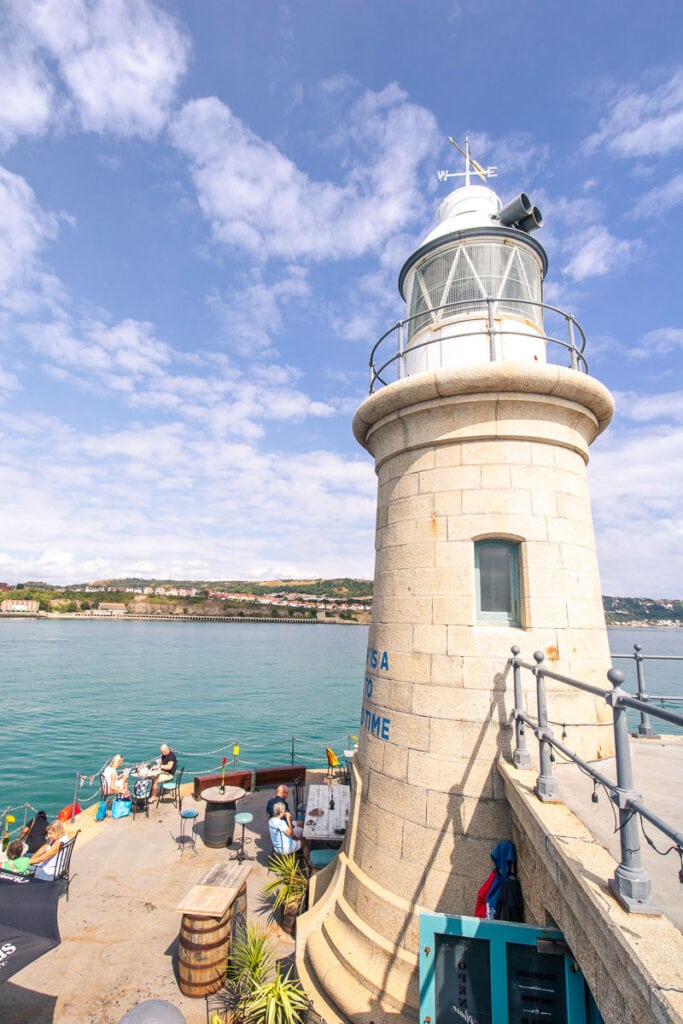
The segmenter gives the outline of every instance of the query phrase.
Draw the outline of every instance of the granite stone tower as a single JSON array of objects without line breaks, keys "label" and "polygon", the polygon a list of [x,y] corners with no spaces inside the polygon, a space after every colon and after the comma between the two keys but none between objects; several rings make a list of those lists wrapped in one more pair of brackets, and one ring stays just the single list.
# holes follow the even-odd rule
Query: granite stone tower
[{"label": "granite stone tower", "polygon": [[[504,207],[467,151],[464,185],[443,199],[435,227],[401,269],[398,286],[407,305],[407,319],[372,352],[371,393],[355,414],[354,436],[374,457],[378,482],[374,600],[363,689],[359,749],[354,760],[351,826],[336,865],[315,886],[315,905],[301,921],[296,956],[304,982],[325,1017],[365,1022],[416,1020],[419,1003],[417,965],[419,911],[473,914],[476,893],[489,871],[491,849],[500,839],[511,838],[509,812],[495,762],[512,758],[510,649],[516,644],[527,659],[540,648],[557,671],[603,686],[609,658],[586,473],[589,445],[608,424],[614,407],[610,393],[586,372],[583,331],[572,318],[542,303],[547,254],[530,232],[541,224],[541,215],[524,194]],[[567,689],[553,694],[553,706],[572,747],[587,759],[611,752],[611,730],[594,696]],[[535,693],[528,692],[526,706],[535,711]],[[485,181],[471,185],[472,167]]]}]

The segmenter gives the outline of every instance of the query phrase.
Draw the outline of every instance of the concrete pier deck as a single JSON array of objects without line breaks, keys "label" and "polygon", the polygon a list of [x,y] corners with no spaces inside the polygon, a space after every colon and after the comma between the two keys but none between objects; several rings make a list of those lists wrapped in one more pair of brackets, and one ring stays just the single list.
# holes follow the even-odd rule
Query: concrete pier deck
[{"label": "concrete pier deck", "polygon": [[[147,999],[166,999],[182,1011],[188,1024],[206,1024],[205,999],[186,998],[179,990],[174,969],[181,916],[174,908],[212,864],[226,862],[237,850],[241,829],[236,826],[235,841],[227,850],[209,849],[201,841],[204,802],[195,803],[187,788],[183,804],[200,810],[196,853],[186,842],[183,855],[179,851],[180,818],[177,809],[167,802],[151,807],[148,820],[144,814],[97,823],[89,812],[78,816],[74,825],[81,830],[73,856],[69,902],[62,896],[58,912],[62,943],[0,986],[0,1023],[5,1024],[116,1024],[127,1010]],[[294,941],[273,922],[259,895],[267,879],[267,861],[271,851],[266,824],[266,804],[274,789],[248,794],[238,805],[238,810],[251,812],[255,818],[245,834],[250,841],[245,846],[253,869],[247,883],[249,920],[260,922],[270,930],[278,959],[293,958]]]},{"label": "concrete pier deck", "polygon": [[[632,738],[630,744],[635,789],[639,792],[646,807],[683,834],[683,736],[664,735],[659,738]],[[620,858],[618,812],[602,789],[598,789],[599,803],[592,803],[593,782],[572,763],[560,763],[559,758],[554,767],[561,799],[582,822],[600,845],[607,849],[619,864]],[[641,861],[652,880],[653,901],[670,921],[683,932],[683,895],[678,875],[681,864],[675,849],[663,857],[648,845],[641,828]],[[660,851],[669,850],[674,844],[653,826],[645,822],[645,831]],[[614,757],[594,763],[594,767],[609,779],[616,781],[616,770]]]}]

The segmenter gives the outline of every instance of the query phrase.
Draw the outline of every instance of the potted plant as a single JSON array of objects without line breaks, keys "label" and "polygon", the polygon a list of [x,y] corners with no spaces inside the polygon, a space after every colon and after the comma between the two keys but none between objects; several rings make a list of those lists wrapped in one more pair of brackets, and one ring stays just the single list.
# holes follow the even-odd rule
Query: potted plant
[{"label": "potted plant", "polygon": [[274,979],[258,986],[247,1001],[247,1024],[298,1024],[302,1015],[308,1006],[308,999],[297,980],[291,978],[289,971],[283,975],[278,965]]},{"label": "potted plant", "polygon": [[283,930],[290,935],[294,934],[296,919],[307,889],[308,879],[295,853],[282,854],[276,853],[271,855],[268,864],[269,871],[276,877],[266,885],[262,892],[263,896],[272,900],[273,909],[280,912],[280,923]]},{"label": "potted plant", "polygon": [[308,1000],[299,983],[290,977],[289,971],[283,975],[278,964],[273,975],[274,953],[267,933],[257,925],[248,925],[239,929],[234,938],[229,957],[226,982],[222,990],[209,999],[214,1003],[208,1007],[209,1024],[297,1024],[308,1005]]}]

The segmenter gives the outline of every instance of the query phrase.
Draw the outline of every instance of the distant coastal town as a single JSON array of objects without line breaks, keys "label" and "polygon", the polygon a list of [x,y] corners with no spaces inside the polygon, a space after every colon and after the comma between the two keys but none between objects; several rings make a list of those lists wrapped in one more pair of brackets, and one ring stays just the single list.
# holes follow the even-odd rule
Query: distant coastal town
[{"label": "distant coastal town", "polygon": [[[0,581],[0,617],[34,616],[100,618],[231,619],[369,624],[372,606],[373,581],[347,578],[303,580],[239,581],[182,581],[127,578],[96,581],[62,586],[30,581],[13,584]],[[683,600],[603,596],[603,603],[607,624],[613,626],[683,627]]]},{"label": "distant coastal town", "polygon": [[0,617],[33,616],[96,618],[176,619],[232,620],[369,624],[372,603],[372,581],[351,579],[252,581],[164,581],[133,579],[114,579],[64,586],[33,582],[19,583],[13,586],[0,581]]}]

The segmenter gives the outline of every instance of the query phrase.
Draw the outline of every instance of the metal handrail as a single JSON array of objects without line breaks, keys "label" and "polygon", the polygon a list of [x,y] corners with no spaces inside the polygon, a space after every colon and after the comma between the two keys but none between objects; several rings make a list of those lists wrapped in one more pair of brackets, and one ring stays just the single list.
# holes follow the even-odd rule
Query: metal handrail
[{"label": "metal handrail", "polygon": [[[643,661],[650,660],[683,661],[683,656],[667,655],[643,655],[641,645],[636,643],[634,647],[634,653],[630,655],[615,654],[612,658],[622,660],[634,660],[636,665],[636,672],[638,696],[641,701],[649,703],[654,699],[665,700],[675,703],[682,702],[683,698],[674,696],[670,697],[660,697],[654,698],[646,693]],[[637,735],[652,738],[656,737],[650,721],[649,708],[640,710],[640,722]]]},{"label": "metal handrail", "polygon": [[[405,359],[419,350],[454,339],[459,341],[475,337],[488,336],[491,362],[497,359],[495,340],[498,335],[508,333],[497,329],[494,318],[497,308],[512,318],[520,312],[503,308],[507,305],[524,306],[556,314],[566,322],[567,340],[533,330],[515,330],[515,338],[529,338],[557,346],[569,353],[569,367],[577,371],[588,373],[588,365],[584,355],[586,344],[586,336],[580,325],[571,314],[549,304],[518,298],[496,298],[488,296],[477,299],[458,300],[420,312],[397,322],[380,337],[371,350],[369,361],[370,380],[369,393],[373,393],[377,385],[386,386],[392,382],[382,376],[389,367],[396,366],[396,380],[406,376]],[[439,337],[412,345],[407,349],[404,342],[406,331],[414,322],[438,313],[442,318],[433,324],[442,332]],[[462,326],[467,321],[459,320],[454,324],[442,321],[465,313],[480,314],[477,328],[470,331],[462,332]],[[377,351],[396,333],[395,352],[392,344],[392,354],[377,365]],[[447,328],[457,326],[457,333],[443,333]],[[481,326],[482,319],[486,319],[487,326]],[[580,340],[577,345],[576,334]]]},{"label": "metal handrail", "polygon": [[[553,750],[557,750],[594,780],[594,785],[604,785],[618,810],[621,860],[609,885],[621,905],[627,910],[643,913],[658,913],[651,899],[651,878],[641,863],[637,816],[644,818],[673,841],[683,863],[683,832],[678,831],[646,807],[634,787],[626,710],[630,708],[683,727],[683,713],[653,707],[640,691],[638,697],[630,696],[621,688],[625,674],[612,668],[606,674],[612,688],[608,690],[547,669],[543,665],[545,654],[540,651],[534,652],[534,665],[521,660],[519,647],[513,645],[508,663],[513,667],[515,742],[513,764],[517,767],[529,767],[531,758],[526,746],[525,726],[530,726],[538,740],[540,769],[535,788],[536,795],[543,801],[557,800],[558,785],[553,773]],[[612,708],[617,782],[613,782],[556,739],[548,723],[546,679],[557,681],[602,698]],[[523,669],[531,672],[536,678],[537,720],[532,719],[525,710],[521,674]],[[635,645],[637,666],[642,662],[639,645]]]}]

